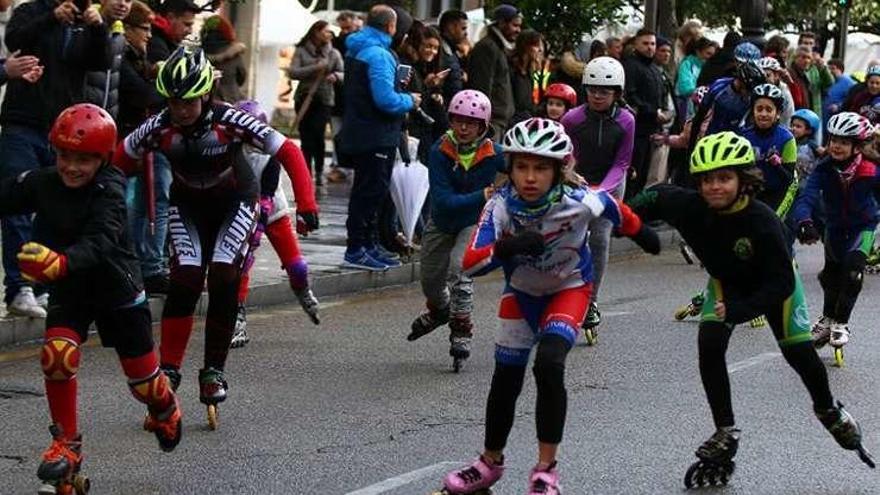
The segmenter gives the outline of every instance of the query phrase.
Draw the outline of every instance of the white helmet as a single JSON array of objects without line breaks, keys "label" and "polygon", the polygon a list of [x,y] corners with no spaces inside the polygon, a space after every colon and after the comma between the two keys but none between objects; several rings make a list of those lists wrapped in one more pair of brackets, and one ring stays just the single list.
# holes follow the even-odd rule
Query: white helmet
[{"label": "white helmet", "polygon": [[757,60],[758,67],[765,71],[770,70],[768,71],[778,72],[782,70],[782,68],[778,60],[774,57],[764,57]]},{"label": "white helmet", "polygon": [[524,153],[551,158],[562,161],[567,159],[571,154],[573,150],[572,142],[561,124],[553,120],[541,118],[531,118],[518,123],[505,134],[503,141],[503,152],[508,153]]},{"label": "white helmet", "polygon": [[617,87],[622,91],[625,87],[625,74],[624,69],[620,62],[612,57],[602,56],[592,60],[586,65],[583,76],[582,84],[586,86],[596,86]]},{"label": "white helmet", "polygon": [[874,131],[873,127],[866,117],[853,112],[842,112],[832,116],[827,123],[827,131],[829,135],[837,137],[850,138],[860,141],[865,141],[871,138]]}]

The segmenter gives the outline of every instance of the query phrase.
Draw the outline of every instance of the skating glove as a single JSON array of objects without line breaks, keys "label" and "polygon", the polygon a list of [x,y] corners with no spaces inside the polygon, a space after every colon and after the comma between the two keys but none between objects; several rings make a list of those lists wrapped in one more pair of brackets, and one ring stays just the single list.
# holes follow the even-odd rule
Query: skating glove
[{"label": "skating glove", "polygon": [[661,249],[661,241],[656,231],[645,224],[642,225],[638,232],[634,235],[630,237],[639,247],[649,254],[656,255],[660,253]]},{"label": "skating glove", "polygon": [[21,250],[17,255],[19,266],[23,277],[27,280],[32,282],[49,283],[65,276],[67,271],[67,259],[65,255],[56,252],[41,244],[33,242],[28,242],[22,246]]},{"label": "skating glove", "polygon": [[798,226],[797,239],[803,244],[811,244],[820,240],[820,235],[812,221],[808,220],[800,223]]},{"label": "skating glove", "polygon": [[506,261],[517,255],[537,256],[543,253],[544,249],[544,239],[541,233],[533,231],[525,231],[513,236],[501,239],[495,242],[494,247],[494,256],[503,261]]},{"label": "skating glove", "polygon": [[299,213],[298,211],[297,216],[296,229],[298,234],[303,235],[307,235],[308,233],[319,229],[319,220],[317,212],[305,212]]}]

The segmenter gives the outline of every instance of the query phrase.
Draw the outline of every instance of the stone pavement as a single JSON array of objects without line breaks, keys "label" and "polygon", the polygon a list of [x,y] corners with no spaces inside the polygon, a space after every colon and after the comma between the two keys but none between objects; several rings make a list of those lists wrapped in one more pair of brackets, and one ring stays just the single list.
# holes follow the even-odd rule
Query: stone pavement
[{"label": "stone pavement", "polygon": [[[301,251],[309,264],[313,289],[319,298],[397,285],[407,284],[418,280],[419,265],[417,260],[383,273],[367,272],[340,267],[345,249],[347,208],[351,177],[348,182],[336,184],[326,183],[316,191],[320,208],[321,229],[305,238],[300,238]],[[251,289],[248,301],[249,308],[294,302],[295,298],[287,283],[286,273],[281,269],[278,259],[268,240],[264,240],[257,253],[251,276]],[[43,320],[8,316],[2,306],[0,318],[0,347],[32,341],[41,338],[44,329]],[[611,249],[613,255],[631,253],[638,248],[627,239],[614,239]],[[154,320],[161,314],[161,298],[152,298],[151,303]],[[288,199],[293,198],[288,177],[282,173],[282,183],[288,195]],[[667,231],[662,235],[665,246],[675,241],[673,231]],[[203,296],[197,309],[198,314],[204,314],[208,297]]]}]

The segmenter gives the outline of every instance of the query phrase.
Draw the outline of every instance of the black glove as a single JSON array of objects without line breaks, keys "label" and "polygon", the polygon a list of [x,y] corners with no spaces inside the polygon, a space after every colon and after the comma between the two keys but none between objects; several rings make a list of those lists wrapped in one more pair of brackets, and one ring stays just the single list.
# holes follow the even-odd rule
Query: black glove
[{"label": "black glove", "polygon": [[545,244],[543,236],[541,233],[533,231],[525,231],[513,236],[496,241],[494,245],[494,255],[502,261],[506,261],[517,255],[522,255],[537,256],[543,253]]},{"label": "black glove", "polygon": [[656,231],[645,224],[642,225],[638,232],[630,238],[644,251],[653,255],[659,254],[661,250],[661,241]]},{"label": "black glove", "polygon": [[302,235],[306,235],[311,232],[319,229],[319,220],[317,212],[303,212],[301,213],[297,212],[297,222],[296,229],[298,234]]},{"label": "black glove", "polygon": [[820,235],[818,231],[811,220],[807,220],[800,223],[798,227],[797,237],[801,244],[811,244],[820,240]]}]

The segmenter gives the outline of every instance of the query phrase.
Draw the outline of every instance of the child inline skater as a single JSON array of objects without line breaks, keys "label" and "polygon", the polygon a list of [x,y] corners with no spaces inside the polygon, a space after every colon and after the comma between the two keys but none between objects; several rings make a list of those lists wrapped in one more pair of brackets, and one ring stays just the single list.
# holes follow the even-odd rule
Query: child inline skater
[{"label": "child inline skater", "polygon": [[504,448],[513,423],[516,400],[521,390],[531,349],[537,345],[534,373],[538,390],[536,416],[539,447],[538,463],[529,476],[529,495],[556,495],[560,493],[556,454],[562,438],[566,412],[566,395],[564,376],[566,356],[575,340],[589,303],[592,279],[590,253],[587,245],[588,225],[594,217],[602,215],[649,252],[659,252],[659,237],[628,209],[605,191],[569,186],[563,183],[563,168],[572,150],[571,142],[561,125],[547,119],[533,118],[517,124],[504,136],[504,150],[509,159],[510,182],[499,189],[486,205],[464,258],[465,273],[482,275],[502,266],[507,282],[500,305],[501,328],[496,345],[496,365],[486,409],[485,451],[471,466],[449,473],[444,480],[446,494],[470,494],[486,490],[499,480],[504,470]]},{"label": "child inline skater", "polygon": [[577,94],[571,86],[563,83],[553,83],[548,86],[543,95],[539,105],[538,112],[541,117],[559,122],[568,111],[577,105]]},{"label": "child inline skater", "polygon": [[193,314],[207,277],[209,300],[206,317],[204,366],[199,372],[200,401],[208,405],[209,425],[216,428],[216,405],[226,399],[227,384],[224,371],[237,313],[237,298],[242,266],[249,248],[249,239],[256,227],[256,207],[259,191],[251,167],[240,155],[242,144],[249,144],[274,157],[292,178],[299,214],[308,230],[318,229],[317,208],[310,176],[301,152],[294,143],[253,116],[222,103],[212,103],[210,98],[215,78],[214,70],[200,48],[180,47],[160,67],[156,82],[157,90],[168,101],[168,107],[147,120],[120,143],[113,161],[124,170],[135,169],[143,156],[150,151],[160,151],[169,159],[173,176],[170,198],[169,220],[172,260],[169,289],[162,315],[160,354],[161,366],[176,390],[181,380],[180,369],[193,326]]},{"label": "child inline skater", "polygon": [[[587,95],[586,102],[565,115],[561,122],[572,141],[576,172],[583,176],[591,187],[604,190],[617,199],[623,199],[626,185],[626,174],[632,160],[635,126],[635,119],[632,113],[620,103],[625,85],[625,74],[622,64],[612,57],[596,57],[585,66],[583,81]],[[593,262],[593,286],[588,313],[583,322],[587,344],[593,345],[596,341],[601,315],[597,304],[599,291],[608,260],[612,222],[601,216],[594,216],[589,226],[589,247]]]},{"label": "child inline skater", "polygon": [[797,143],[797,159],[796,168],[799,188],[802,189],[819,160],[825,154],[825,149],[817,141],[817,132],[821,126],[821,121],[816,113],[808,109],[798,109],[791,117],[790,130]]},{"label": "child inline skater", "polygon": [[80,346],[87,340],[90,324],[95,323],[103,345],[116,349],[132,395],[148,407],[146,429],[155,433],[162,451],[173,451],[181,438],[181,415],[176,398],[165,375],[161,373],[152,338],[151,319],[137,259],[133,251],[126,221],[125,176],[108,163],[116,144],[116,126],[108,113],[93,104],[78,104],[64,110],[55,121],[49,135],[49,140],[56,153],[56,168],[35,169],[0,183],[0,211],[3,215],[37,213],[33,240],[23,245],[17,256],[22,275],[31,281],[50,285],[52,295],[41,354],[47,400],[52,421],[52,443],[44,453],[37,474],[44,484],[39,493],[71,493],[87,490],[88,480],[80,474],[82,459],[82,437],[78,430],[77,377],[81,356]]},{"label": "child inline skater", "polygon": [[[757,168],[761,171],[763,178],[762,189],[756,192],[755,198],[767,204],[784,222],[796,195],[798,186],[794,169],[797,158],[797,145],[790,131],[779,124],[779,116],[784,104],[783,94],[779,88],[769,83],[756,86],[752,94],[752,104],[750,112],[750,124],[740,129],[739,133],[751,143],[755,151]],[[677,320],[682,316],[696,316],[701,313],[706,294],[700,294],[692,299],[686,310],[679,309],[676,313]],[[755,328],[764,326],[767,322],[762,315],[749,322]],[[786,227],[785,233],[790,245],[793,243],[793,233]]]},{"label": "child inline skater", "polygon": [[[318,312],[319,303],[309,286],[308,265],[301,254],[296,234],[288,212],[288,202],[283,189],[280,185],[280,165],[277,160],[249,145],[245,145],[241,151],[253,170],[254,175],[259,181],[260,196],[257,228],[251,239],[251,247],[243,269],[238,294],[238,312],[234,331],[230,347],[235,348],[245,346],[249,340],[246,329],[247,323],[245,305],[249,290],[249,272],[253,265],[256,250],[259,246],[263,233],[268,238],[281,262],[281,267],[287,273],[290,286],[303,309],[314,324],[321,324]],[[268,124],[268,116],[256,100],[243,100],[235,103],[235,108],[253,115],[264,124]]]},{"label": "child inline skater", "polygon": [[462,258],[483,206],[493,193],[496,174],[506,172],[506,165],[500,146],[486,137],[491,116],[491,104],[486,94],[473,90],[464,90],[455,94],[448,107],[450,129],[431,148],[428,161],[431,208],[431,215],[422,238],[421,263],[421,285],[428,309],[413,321],[408,340],[414,341],[446,323],[450,326],[450,353],[455,371],[459,370],[460,362],[469,357],[472,334],[473,284],[471,277],[461,272]]},{"label": "child inline skater", "polygon": [[858,450],[862,461],[874,468],[874,463],[862,446],[860,428],[839,402],[835,405],[829,387],[826,371],[811,343],[808,311],[801,285],[779,217],[765,203],[753,200],[762,183],[761,175],[755,164],[754,148],[746,139],[730,131],[701,138],[691,157],[690,170],[697,182],[697,191],[670,185],[655,185],[631,200],[630,205],[645,220],[662,219],[677,229],[703,262],[710,277],[701,314],[698,340],[700,373],[717,431],[695,452],[699,460],[687,470],[685,486],[722,483],[726,484],[733,473],[740,431],[735,425],[725,354],[734,326],[765,314],[785,360],[799,375],[809,391],[817,417],[844,449]]},{"label": "child inline skater", "polygon": [[[856,113],[843,112],[830,117],[826,131],[830,137],[827,156],[818,163],[795,205],[794,217],[797,224],[797,237],[803,244],[813,244],[821,238],[824,244],[825,264],[818,277],[824,293],[824,302],[822,315],[811,329],[816,348],[829,344],[835,348],[835,362],[841,366],[843,361],[842,347],[847,344],[850,334],[848,322],[861,290],[867,255],[873,246],[876,228],[880,217],[875,192],[880,181],[880,169],[861,155],[860,146],[872,138],[873,129],[868,119]],[[826,225],[823,239],[811,218],[819,204],[824,206]]]}]

